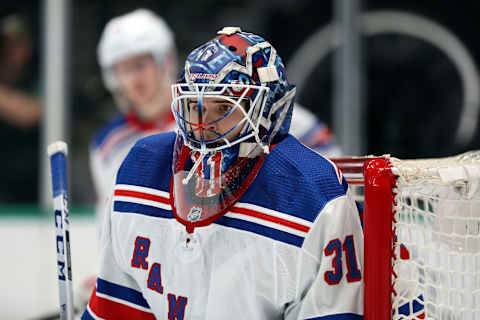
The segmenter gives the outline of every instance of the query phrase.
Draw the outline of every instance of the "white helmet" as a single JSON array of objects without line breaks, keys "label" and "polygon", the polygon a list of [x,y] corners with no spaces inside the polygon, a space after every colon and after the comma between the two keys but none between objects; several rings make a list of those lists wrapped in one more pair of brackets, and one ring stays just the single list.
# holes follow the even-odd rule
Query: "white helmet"
[{"label": "white helmet", "polygon": [[163,19],[151,11],[144,9],[138,9],[130,13],[114,18],[107,23],[101,36],[97,51],[99,63],[102,69],[102,74],[105,85],[112,92],[117,90],[118,83],[115,78],[112,70],[114,65],[118,62],[126,58],[137,55],[146,53],[150,53],[159,64],[163,62],[169,54],[174,51],[174,44],[173,33]]}]

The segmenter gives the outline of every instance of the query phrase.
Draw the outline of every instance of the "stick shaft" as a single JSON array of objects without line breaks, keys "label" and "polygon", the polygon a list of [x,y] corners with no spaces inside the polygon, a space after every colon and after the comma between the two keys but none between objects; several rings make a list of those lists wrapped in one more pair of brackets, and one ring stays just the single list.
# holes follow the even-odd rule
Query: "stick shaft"
[{"label": "stick shaft", "polygon": [[59,290],[60,316],[60,320],[73,320],[73,300],[72,277],[71,255],[70,244],[70,224],[68,210],[68,196],[67,182],[66,159],[67,149],[65,143],[61,142],[52,143],[48,148],[48,153],[50,158],[52,182],[54,211],[55,235],[57,258],[57,270]]}]

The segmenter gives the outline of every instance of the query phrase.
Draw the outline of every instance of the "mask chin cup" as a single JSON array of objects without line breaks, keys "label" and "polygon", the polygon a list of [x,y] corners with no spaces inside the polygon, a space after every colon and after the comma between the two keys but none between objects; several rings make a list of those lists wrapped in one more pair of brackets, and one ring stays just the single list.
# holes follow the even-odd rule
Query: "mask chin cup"
[{"label": "mask chin cup", "polygon": [[177,137],[174,154],[172,184],[170,197],[174,214],[177,220],[187,227],[187,231],[192,232],[195,227],[208,225],[226,213],[243,195],[257,174],[266,156],[261,146],[255,143],[247,143],[236,148],[204,154],[193,151],[184,145],[182,137]]}]

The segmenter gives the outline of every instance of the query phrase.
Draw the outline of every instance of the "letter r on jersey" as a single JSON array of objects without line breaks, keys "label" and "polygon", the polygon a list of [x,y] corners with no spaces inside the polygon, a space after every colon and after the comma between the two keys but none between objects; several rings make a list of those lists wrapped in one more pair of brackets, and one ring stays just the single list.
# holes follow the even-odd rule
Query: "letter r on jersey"
[{"label": "letter r on jersey", "polygon": [[137,236],[134,247],[133,254],[131,262],[131,266],[135,268],[141,268],[147,270],[148,268],[148,261],[147,263],[146,259],[148,256],[150,244],[150,239],[138,236]]}]

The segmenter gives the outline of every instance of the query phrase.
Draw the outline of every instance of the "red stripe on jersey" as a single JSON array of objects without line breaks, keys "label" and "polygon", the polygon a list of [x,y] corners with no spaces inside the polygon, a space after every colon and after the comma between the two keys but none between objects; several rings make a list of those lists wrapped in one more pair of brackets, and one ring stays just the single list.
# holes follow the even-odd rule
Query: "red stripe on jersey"
[{"label": "red stripe on jersey", "polygon": [[137,198],[154,201],[159,202],[166,204],[170,204],[169,199],[167,198],[142,192],[135,191],[129,190],[121,190],[117,189],[114,193],[115,196],[124,196]]},{"label": "red stripe on jersey", "polygon": [[100,297],[96,295],[96,287],[92,294],[89,304],[90,310],[98,317],[105,319],[119,319],[142,320],[155,320],[153,313],[142,311],[123,304]]},{"label": "red stripe on jersey", "polygon": [[131,109],[126,115],[126,119],[128,123],[132,126],[137,128],[146,133],[150,133],[150,131],[155,131],[164,132],[168,130],[172,125],[175,121],[173,114],[169,112],[164,116],[154,121],[144,121],[140,119],[136,113]]},{"label": "red stripe on jersey", "polygon": [[272,222],[292,228],[303,232],[307,232],[309,231],[309,227],[290,221],[263,213],[249,209],[236,207],[233,207],[229,210],[232,212],[246,215],[254,217]]}]

